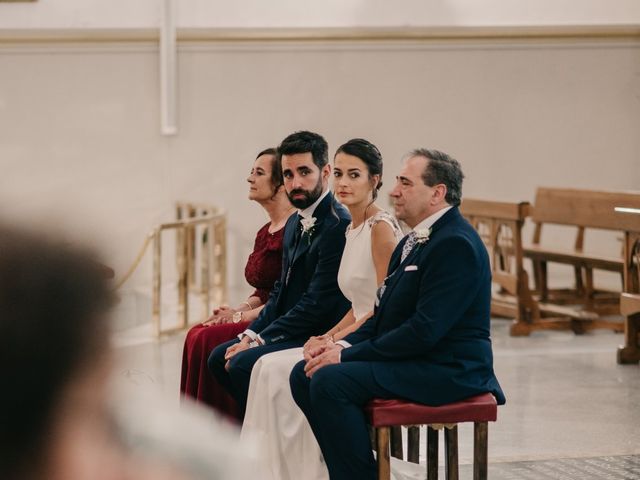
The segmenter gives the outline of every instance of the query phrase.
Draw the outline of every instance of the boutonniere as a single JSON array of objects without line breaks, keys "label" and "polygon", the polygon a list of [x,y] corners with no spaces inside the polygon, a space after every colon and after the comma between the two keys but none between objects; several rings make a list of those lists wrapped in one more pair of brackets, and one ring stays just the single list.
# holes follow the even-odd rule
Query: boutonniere
[{"label": "boutonniere", "polygon": [[311,240],[311,235],[313,234],[316,222],[316,217],[311,217],[309,218],[302,218],[300,222],[301,222],[302,233],[307,235],[307,239],[310,244]]},{"label": "boutonniere", "polygon": [[424,243],[428,241],[431,234],[432,230],[431,228],[426,228],[422,229],[419,229],[415,231],[416,235],[415,238],[416,244],[420,244]]}]

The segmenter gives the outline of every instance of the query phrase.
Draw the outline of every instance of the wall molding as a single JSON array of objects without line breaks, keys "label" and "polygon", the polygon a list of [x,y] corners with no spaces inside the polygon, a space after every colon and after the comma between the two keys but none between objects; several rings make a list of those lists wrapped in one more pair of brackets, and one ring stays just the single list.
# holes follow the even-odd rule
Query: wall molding
[{"label": "wall molding", "polygon": [[[565,26],[513,26],[467,27],[345,28],[265,28],[259,29],[235,28],[190,28],[177,30],[177,43],[200,43],[204,42],[221,43],[259,43],[282,42],[290,43],[339,42],[406,42],[471,41],[483,40],[492,41],[579,41],[636,40],[640,39],[640,25],[569,25]],[[47,29],[41,30],[21,29],[17,30],[0,29],[0,44],[19,43],[86,43],[155,42],[159,41],[159,29],[143,28],[139,29]]]}]

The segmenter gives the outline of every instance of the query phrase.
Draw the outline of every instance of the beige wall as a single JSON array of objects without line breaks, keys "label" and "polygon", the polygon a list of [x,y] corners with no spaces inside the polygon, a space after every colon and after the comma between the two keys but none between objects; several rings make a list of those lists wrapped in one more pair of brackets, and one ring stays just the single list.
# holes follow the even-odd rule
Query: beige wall
[{"label": "beige wall", "polygon": [[[467,175],[465,195],[508,200],[531,200],[538,184],[613,189],[637,189],[640,185],[640,44],[636,42],[543,41],[493,42],[484,40],[429,43],[313,43],[189,44],[180,48],[178,65],[179,89],[178,136],[165,138],[159,134],[158,54],[152,44],[19,45],[0,46],[0,209],[3,217],[36,220],[98,241],[119,273],[131,262],[146,233],[156,222],[171,219],[173,200],[182,199],[218,204],[230,210],[230,279],[233,286],[243,286],[242,267],[257,227],[265,220],[260,208],[246,199],[245,177],[256,151],[276,143],[295,129],[311,129],[325,134],[333,150],[346,139],[359,135],[377,143],[385,157],[385,194],[392,184],[402,154],[416,146],[437,147],[458,157]],[[149,285],[148,261],[127,286],[128,289]]]},{"label": "beige wall", "polygon": [[[537,0],[533,3],[528,0],[398,0],[392,2],[384,0],[325,0],[321,2],[282,0],[240,0],[228,1],[196,0],[173,0],[177,26],[184,28],[258,28],[341,27],[458,26],[591,25],[638,24],[640,20],[640,3],[635,0]],[[35,3],[0,3],[0,29],[53,29],[150,28],[159,26],[161,7],[166,0],[42,0]]]}]

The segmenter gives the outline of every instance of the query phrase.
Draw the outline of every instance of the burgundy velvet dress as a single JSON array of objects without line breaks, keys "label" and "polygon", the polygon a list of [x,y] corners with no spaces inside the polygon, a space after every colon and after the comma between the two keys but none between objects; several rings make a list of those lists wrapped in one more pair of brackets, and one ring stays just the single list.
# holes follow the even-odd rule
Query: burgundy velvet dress
[{"label": "burgundy velvet dress", "polygon": [[[197,325],[189,330],[186,337],[183,352],[181,383],[181,394],[209,405],[231,418],[239,419],[239,414],[234,400],[216,380],[210,373],[207,367],[207,361],[210,353],[218,345],[232,339],[247,328],[250,322],[241,322],[207,326]],[[280,277],[282,265],[282,249],[284,228],[272,234],[267,231],[271,223],[267,223],[257,233],[253,250],[248,259],[245,269],[245,277],[248,283],[256,289],[251,296],[258,296],[263,304],[266,303],[274,284]]]}]

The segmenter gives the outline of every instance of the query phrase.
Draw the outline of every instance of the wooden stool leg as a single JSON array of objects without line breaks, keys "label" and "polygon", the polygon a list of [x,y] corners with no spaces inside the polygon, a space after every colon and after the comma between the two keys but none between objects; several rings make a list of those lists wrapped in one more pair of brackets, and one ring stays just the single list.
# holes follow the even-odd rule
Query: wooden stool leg
[{"label": "wooden stool leg", "polygon": [[488,426],[487,422],[476,422],[474,425],[474,471],[473,480],[487,480],[488,470]]},{"label": "wooden stool leg", "polygon": [[403,446],[401,426],[393,426],[390,431],[390,435],[391,455],[396,458],[403,460]]},{"label": "wooden stool leg", "polygon": [[459,476],[458,467],[458,458],[457,425],[450,428],[445,428],[444,432],[445,440],[445,455],[446,459],[445,466],[445,476],[447,480],[458,480]]},{"label": "wooden stool leg", "polygon": [[438,431],[434,429],[427,425],[427,480],[438,480]]},{"label": "wooden stool leg", "polygon": [[377,456],[378,480],[390,480],[390,462],[389,447],[390,427],[379,427],[377,430],[377,450],[376,448]]},{"label": "wooden stool leg", "polygon": [[408,427],[408,431],[407,452],[408,450],[407,461],[418,464],[419,462],[419,452],[420,430],[420,426],[412,426]]}]

